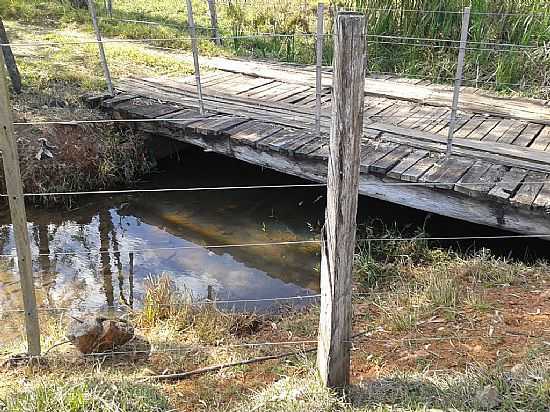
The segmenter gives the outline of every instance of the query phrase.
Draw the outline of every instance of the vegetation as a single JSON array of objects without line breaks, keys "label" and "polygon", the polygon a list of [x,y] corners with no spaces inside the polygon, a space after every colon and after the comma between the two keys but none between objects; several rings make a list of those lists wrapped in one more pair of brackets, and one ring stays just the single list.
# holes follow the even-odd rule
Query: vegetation
[{"label": "vegetation", "polygon": [[[344,398],[321,387],[315,372],[315,355],[298,353],[311,345],[249,345],[264,342],[312,341],[316,339],[319,312],[317,306],[265,314],[222,312],[213,304],[193,305],[189,291],[177,289],[170,276],[149,277],[142,308],[124,315],[153,346],[148,360],[132,356],[83,358],[67,345],[53,346],[64,341],[67,317],[42,314],[43,348],[50,348],[47,365],[27,366],[15,364],[0,371],[0,404],[11,405],[6,410],[33,410],[92,411],[98,396],[115,410],[134,407],[138,410],[154,405],[161,410],[270,411],[302,411],[306,410],[362,412],[399,410],[407,412],[419,412],[431,409],[475,411],[487,410],[510,411],[523,410],[544,411],[550,399],[550,353],[545,332],[550,326],[550,302],[548,298],[548,268],[543,262],[521,263],[496,257],[486,249],[466,253],[429,244],[424,240],[386,241],[374,240],[426,236],[420,228],[399,232],[376,221],[361,229],[357,237],[362,240],[357,252],[354,303],[354,333],[363,332],[365,336],[355,340],[352,355],[352,389]],[[184,371],[297,349],[298,354],[282,360],[229,368],[180,381],[155,384],[150,375]],[[5,315],[1,322],[9,321],[17,333],[11,337],[8,330],[1,339],[5,354],[21,353],[24,348],[22,317]],[[22,389],[13,392],[12,382],[23,377],[28,381]],[[71,406],[74,399],[81,399],[85,406]],[[136,400],[126,394],[142,394]],[[370,275],[371,269],[385,275]]]},{"label": "vegetation", "polygon": [[[396,0],[389,3],[382,0],[340,0],[331,2],[326,17],[326,32],[332,31],[333,11],[335,7],[368,11],[368,27],[371,37],[369,47],[369,69],[373,72],[390,72],[448,83],[454,78],[457,52],[457,41],[460,37],[462,0]],[[549,57],[547,46],[550,36],[550,13],[542,0],[506,1],[473,0],[471,4],[470,43],[466,56],[465,75],[468,85],[491,87],[503,92],[513,92],[547,98],[549,91],[548,75]],[[225,40],[223,48],[217,48],[207,40],[201,41],[202,54],[229,54],[278,59],[291,62],[310,63],[314,61],[314,38],[317,0],[287,0],[283,2],[235,0],[217,3],[221,36],[255,36],[262,33],[279,33],[278,37],[261,36]],[[166,40],[154,41],[153,46],[180,49],[189,49],[189,41],[185,39],[187,25],[184,4],[176,0],[147,1],[115,0],[113,18],[108,17],[102,2],[98,2],[102,30],[105,36],[136,39],[153,38]],[[87,10],[72,7],[68,0],[30,1],[8,0],[0,10],[5,19],[15,19],[22,23],[45,24],[61,29],[83,26],[86,31],[91,31]],[[201,35],[208,39],[210,34],[207,2],[195,0],[193,4],[195,17]],[[331,64],[332,42],[325,42],[325,59],[327,64]],[[149,21],[157,24],[136,23],[129,20]],[[378,36],[397,36],[409,39],[395,39]]]}]

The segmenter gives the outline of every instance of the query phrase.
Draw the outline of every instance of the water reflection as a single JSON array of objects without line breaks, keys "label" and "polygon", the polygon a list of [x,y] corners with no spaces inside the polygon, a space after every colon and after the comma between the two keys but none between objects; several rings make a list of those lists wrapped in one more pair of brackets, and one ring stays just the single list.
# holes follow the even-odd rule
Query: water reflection
[{"label": "water reflection", "polygon": [[[168,273],[180,288],[187,288],[198,298],[206,296],[208,287],[212,285],[218,299],[257,299],[294,296],[315,293],[319,288],[318,271],[319,253],[317,244],[296,245],[208,248],[207,245],[222,245],[281,242],[315,238],[312,228],[318,224],[324,205],[319,201],[322,189],[299,189],[286,190],[185,192],[88,198],[78,210],[70,212],[51,210],[29,210],[28,215],[38,299],[40,305],[81,309],[122,305],[139,305],[144,295],[144,282],[150,274]],[[14,269],[16,262],[14,258],[6,258],[7,270],[0,271],[0,308],[19,308],[19,285]],[[199,176],[194,181],[176,176],[171,171],[157,176],[146,187],[171,185],[175,187],[208,185],[215,176]],[[7,210],[0,217],[0,253],[15,256],[15,247]],[[246,176],[236,183],[234,174],[225,171],[217,184],[250,184],[257,181],[268,182],[274,176]],[[138,250],[133,256],[131,268],[129,250]]]}]

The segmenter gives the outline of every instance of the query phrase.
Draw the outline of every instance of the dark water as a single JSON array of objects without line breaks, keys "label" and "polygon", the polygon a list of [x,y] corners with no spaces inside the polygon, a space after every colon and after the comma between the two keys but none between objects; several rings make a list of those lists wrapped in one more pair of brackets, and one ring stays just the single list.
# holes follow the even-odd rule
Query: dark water
[{"label": "dark water", "polygon": [[[28,215],[33,254],[44,254],[34,260],[38,300],[41,305],[79,309],[124,305],[139,306],[144,294],[144,283],[149,276],[167,273],[180,288],[189,290],[198,299],[205,298],[208,287],[212,286],[218,299],[258,299],[313,294],[319,291],[319,250],[316,244],[296,245],[210,248],[206,245],[225,245],[249,243],[266,243],[316,239],[323,219],[325,203],[324,188],[284,188],[276,189],[238,190],[128,194],[112,196],[94,195],[80,200],[78,209],[71,211],[30,209]],[[161,163],[162,171],[150,177],[142,187],[195,187],[308,183],[298,179],[198,150],[188,150],[178,160]],[[498,235],[501,231],[428,214],[388,203],[361,197],[359,209],[359,223],[377,217],[389,225],[396,223],[400,228],[424,227],[433,236]],[[466,241],[443,244],[466,250],[470,248],[489,247],[497,254],[522,258],[546,256],[548,242],[522,239],[501,241]],[[20,308],[18,276],[13,272],[14,258],[3,258],[5,270],[0,270],[0,309]],[[16,255],[7,209],[0,212],[0,250],[2,254]],[[130,269],[129,250],[136,250],[132,274]],[[268,304],[253,304],[260,308]],[[99,249],[110,252],[98,254]]]}]

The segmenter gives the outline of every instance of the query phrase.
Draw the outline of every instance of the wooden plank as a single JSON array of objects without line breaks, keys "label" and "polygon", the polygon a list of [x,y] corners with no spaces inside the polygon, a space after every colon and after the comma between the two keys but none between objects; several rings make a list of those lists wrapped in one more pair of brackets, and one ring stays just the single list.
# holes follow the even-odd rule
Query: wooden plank
[{"label": "wooden plank", "polygon": [[178,129],[186,129],[187,125],[200,120],[210,117],[214,115],[213,113],[206,113],[205,115],[201,115],[198,111],[194,110],[184,109],[163,116],[159,116],[159,119],[162,119],[161,125],[166,125],[166,126]]},{"label": "wooden plank", "polygon": [[363,150],[361,157],[360,167],[361,173],[368,173],[372,164],[379,160],[398,147],[398,145],[394,143],[386,142],[380,142],[370,146],[372,148],[369,150]]},{"label": "wooden plank", "polygon": [[432,157],[424,157],[409,168],[401,174],[401,180],[412,182],[418,182],[422,175],[429,171],[437,162],[438,158]]},{"label": "wooden plank", "polygon": [[118,112],[125,115],[130,118],[139,119],[139,118],[152,119],[164,116],[171,113],[181,110],[181,108],[177,106],[165,103],[156,103],[150,100],[140,99],[134,99],[129,101],[117,104],[114,107],[114,111]]},{"label": "wooden plank", "polygon": [[113,108],[116,105],[120,103],[128,101],[133,99],[138,98],[138,95],[133,94],[121,93],[116,96],[109,99],[103,100],[102,105],[102,107],[109,109]]},{"label": "wooden plank", "polygon": [[527,126],[527,124],[522,122],[516,122],[513,126],[508,129],[498,140],[499,143],[511,144]]},{"label": "wooden plank", "polygon": [[434,183],[433,187],[443,189],[452,189],[455,183],[459,181],[466,173],[473,164],[474,160],[457,157],[449,157],[451,158],[446,158],[432,167],[429,172],[425,173],[420,179],[421,182]]},{"label": "wooden plank", "polygon": [[295,156],[300,157],[307,157],[309,154],[314,152],[322,147],[322,146],[327,144],[328,139],[325,138],[327,137],[318,137],[315,139],[310,141],[302,146],[298,149],[294,151]]},{"label": "wooden plank", "polygon": [[[455,191],[471,196],[480,196],[480,195],[488,192],[492,187],[484,181],[483,184],[477,184],[482,182],[482,177],[488,172],[492,165],[491,163],[483,161],[476,161],[454,186]],[[500,181],[500,175],[498,179]]]},{"label": "wooden plank", "polygon": [[414,150],[404,158],[391,170],[387,174],[388,176],[399,180],[401,177],[402,173],[411,167],[419,161],[429,155],[429,152],[424,150]]},{"label": "wooden plank", "polygon": [[302,134],[294,138],[294,140],[288,142],[281,148],[290,155],[294,155],[296,150],[300,149],[303,146],[317,139],[319,137],[312,133],[306,132],[302,132]]},{"label": "wooden plank", "polygon": [[370,165],[369,170],[375,173],[385,174],[396,165],[404,158],[411,153],[413,149],[407,146],[399,146],[385,156]]},{"label": "wooden plank", "polygon": [[550,213],[550,182],[545,183],[537,195],[532,205],[533,208],[538,210],[541,209],[546,213]]},{"label": "wooden plank", "polygon": [[546,151],[550,144],[550,126],[546,126],[539,134],[535,139],[531,145],[529,147],[533,149],[540,150],[544,151],[545,149]]},{"label": "wooden plank", "polygon": [[487,118],[467,137],[470,139],[483,140],[485,136],[489,133],[500,123],[502,119],[496,118]]},{"label": "wooden plank", "polygon": [[545,126],[533,123],[529,123],[527,126],[520,134],[512,143],[512,144],[524,147],[529,147],[544,127]]},{"label": "wooden plank", "polygon": [[488,193],[488,196],[498,201],[507,201],[510,197],[514,196],[515,192],[522,182],[527,175],[528,171],[524,169],[515,168],[511,168],[502,178],[502,180],[495,185]]},{"label": "wooden plank", "polygon": [[542,173],[536,172],[529,172],[526,177],[524,181],[517,192],[514,197],[510,200],[513,205],[520,206],[524,206],[531,207],[536,198],[538,194],[541,190],[547,178],[547,175]]},{"label": "wooden plank", "polygon": [[230,135],[231,139],[242,143],[254,145],[257,142],[277,132],[283,128],[280,126],[266,123],[258,122],[252,128],[246,129],[234,134]]},{"label": "wooden plank", "polygon": [[278,152],[282,151],[282,146],[290,141],[294,140],[294,139],[302,134],[302,130],[290,129],[282,129],[257,142],[257,147],[261,149],[265,149],[278,151]]},{"label": "wooden plank", "polygon": [[485,116],[475,115],[466,123],[458,130],[454,132],[454,137],[459,138],[466,138],[478,128],[486,119]]},{"label": "wooden plank", "polygon": [[518,122],[511,119],[502,119],[495,127],[482,138],[483,141],[490,142],[494,142],[498,141],[498,139],[502,137],[505,132],[512,127]]}]

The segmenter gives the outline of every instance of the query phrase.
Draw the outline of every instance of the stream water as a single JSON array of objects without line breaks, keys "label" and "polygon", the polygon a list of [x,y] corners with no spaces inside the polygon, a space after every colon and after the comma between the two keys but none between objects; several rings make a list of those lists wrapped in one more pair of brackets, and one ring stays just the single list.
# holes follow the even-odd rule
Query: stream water
[{"label": "stream water", "polygon": [[[139,306],[143,299],[147,277],[167,273],[180,289],[188,289],[196,299],[205,298],[209,285],[219,300],[280,298],[318,293],[319,287],[319,248],[317,244],[210,248],[206,245],[230,245],[248,243],[266,243],[316,239],[323,218],[325,205],[324,188],[283,188],[277,189],[234,190],[125,194],[109,196],[95,195],[80,199],[76,210],[68,211],[57,209],[28,209],[28,216],[33,254],[38,257],[33,261],[39,305],[80,310],[121,305]],[[235,160],[194,150],[184,152],[179,162],[164,162],[160,171],[141,184],[145,188],[231,186],[307,183],[299,179],[245,164]],[[369,217],[378,217],[390,224],[424,226],[429,233],[436,236],[485,235],[499,234],[499,231],[436,216],[371,199],[360,198],[359,222]],[[19,282],[15,271],[15,249],[8,210],[1,210],[0,215],[0,253],[5,255],[0,272],[0,309],[20,308]],[[507,240],[479,243],[475,246],[488,246],[499,254],[519,256],[544,254],[546,241]],[[272,302],[252,302],[243,306],[247,309],[269,307]],[[459,248],[473,247],[473,242],[461,242]],[[136,250],[131,264],[129,250]]]}]

